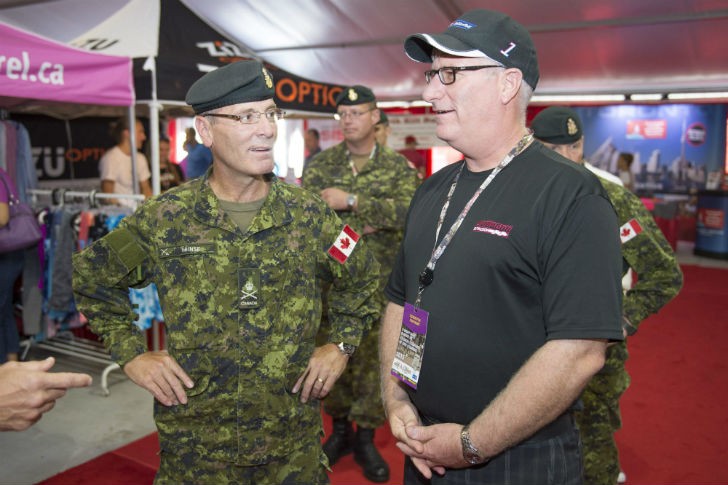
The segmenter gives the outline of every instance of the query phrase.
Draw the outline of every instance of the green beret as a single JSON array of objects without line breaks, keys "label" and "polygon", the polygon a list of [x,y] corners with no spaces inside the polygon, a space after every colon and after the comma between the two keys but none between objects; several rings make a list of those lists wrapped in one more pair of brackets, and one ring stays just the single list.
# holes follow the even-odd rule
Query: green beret
[{"label": "green beret", "polygon": [[581,121],[578,115],[573,109],[566,107],[553,106],[540,111],[533,119],[531,126],[535,138],[548,143],[557,145],[568,144],[575,142],[582,138],[583,133]]},{"label": "green beret", "polygon": [[382,110],[380,108],[380,118],[377,124],[381,124],[388,125],[389,123],[388,117],[386,113]]},{"label": "green beret", "polygon": [[236,104],[266,100],[274,98],[274,85],[272,76],[259,60],[245,60],[232,63],[205,74],[189,88],[185,100],[194,110],[197,115],[222,107]]},{"label": "green beret", "polygon": [[365,86],[360,85],[356,85],[344,89],[337,97],[335,101],[337,107],[341,105],[358,105],[377,101],[371,89]]}]

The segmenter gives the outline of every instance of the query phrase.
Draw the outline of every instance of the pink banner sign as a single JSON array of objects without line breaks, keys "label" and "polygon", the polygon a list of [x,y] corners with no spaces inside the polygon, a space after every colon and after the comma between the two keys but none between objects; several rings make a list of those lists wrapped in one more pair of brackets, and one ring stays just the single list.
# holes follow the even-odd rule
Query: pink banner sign
[{"label": "pink banner sign", "polygon": [[5,97],[63,102],[117,106],[128,106],[134,103],[134,92],[131,60],[123,57],[91,53],[46,39],[1,23],[0,24],[0,96]]}]

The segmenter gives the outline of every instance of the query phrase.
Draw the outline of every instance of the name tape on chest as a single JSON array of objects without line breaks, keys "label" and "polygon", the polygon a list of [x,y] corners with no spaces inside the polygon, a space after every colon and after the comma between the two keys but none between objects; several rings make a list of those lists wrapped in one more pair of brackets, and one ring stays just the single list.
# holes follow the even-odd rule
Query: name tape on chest
[{"label": "name tape on chest", "polygon": [[333,244],[329,249],[327,253],[340,263],[345,263],[356,245],[360,237],[349,225],[345,225]]},{"label": "name tape on chest", "polygon": [[215,244],[211,243],[204,243],[202,244],[190,244],[167,247],[160,248],[159,255],[161,259],[172,258],[194,255],[207,254],[215,254]]}]

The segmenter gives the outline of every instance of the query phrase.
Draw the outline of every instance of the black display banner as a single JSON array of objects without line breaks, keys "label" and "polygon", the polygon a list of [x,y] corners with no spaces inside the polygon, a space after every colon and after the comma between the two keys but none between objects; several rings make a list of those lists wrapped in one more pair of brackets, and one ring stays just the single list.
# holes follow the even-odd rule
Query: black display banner
[{"label": "black display banner", "polygon": [[92,179],[99,177],[98,163],[106,150],[116,144],[110,134],[110,125],[117,119],[96,117],[74,119],[68,122],[47,116],[29,115],[13,115],[14,120],[23,124],[28,131],[31,143],[32,158],[40,181]]},{"label": "black display banner", "polygon": [[[161,5],[161,14],[158,56],[156,60],[157,80],[157,100],[184,101],[186,93],[190,86],[206,72],[225,64],[252,57],[237,45],[212,28],[179,1],[163,1]],[[276,103],[283,109],[323,113],[332,113],[336,110],[334,101],[343,86],[317,82],[300,77],[266,63],[266,67],[271,71],[276,85]],[[143,69],[145,59],[134,59],[135,90],[137,100],[151,100],[151,73]]]}]

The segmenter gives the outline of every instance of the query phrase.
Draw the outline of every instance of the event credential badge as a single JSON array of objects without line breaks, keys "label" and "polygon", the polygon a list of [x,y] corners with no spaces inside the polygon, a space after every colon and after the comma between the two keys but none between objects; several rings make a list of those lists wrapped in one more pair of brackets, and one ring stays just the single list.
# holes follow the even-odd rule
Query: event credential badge
[{"label": "event credential badge", "polygon": [[403,318],[398,344],[390,373],[414,389],[417,389],[417,383],[419,379],[425,344],[429,314],[425,310],[416,308],[409,303],[405,303]]}]

